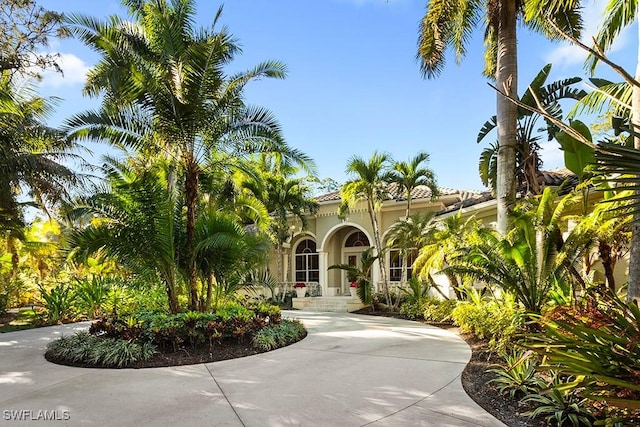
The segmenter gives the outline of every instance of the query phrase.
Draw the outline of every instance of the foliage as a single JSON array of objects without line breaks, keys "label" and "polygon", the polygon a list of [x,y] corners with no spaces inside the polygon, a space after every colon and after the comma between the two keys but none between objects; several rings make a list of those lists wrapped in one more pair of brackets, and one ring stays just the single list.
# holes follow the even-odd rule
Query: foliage
[{"label": "foliage", "polygon": [[288,345],[299,340],[305,336],[306,331],[301,322],[294,320],[286,319],[278,324],[269,326],[258,331],[252,339],[252,344],[254,347],[264,351],[268,351]]},{"label": "foliage", "polygon": [[43,306],[45,310],[45,315],[48,322],[55,323],[70,319],[72,315],[73,297],[72,289],[68,286],[62,285],[58,285],[47,291],[44,287],[40,286],[39,288]]},{"label": "foliage", "polygon": [[[185,266],[185,280],[188,285],[189,306],[191,310],[201,309],[195,251],[196,218],[202,206],[201,183],[204,159],[214,158],[223,153],[238,157],[253,153],[274,153],[292,160],[308,160],[304,154],[288,146],[282,137],[281,129],[271,112],[263,108],[247,106],[244,101],[244,89],[249,82],[262,78],[284,78],[286,70],[282,63],[275,61],[263,62],[245,72],[228,74],[225,70],[240,51],[237,41],[226,28],[215,29],[223,10],[219,8],[210,27],[196,28],[195,23],[195,0],[173,1],[126,1],[131,21],[114,15],[104,21],[79,15],[68,16],[68,23],[73,34],[101,54],[100,60],[88,75],[85,91],[92,96],[104,95],[101,110],[80,114],[67,121],[73,138],[105,139],[114,145],[132,148],[142,154],[163,153],[171,162],[167,190],[178,190],[177,211],[185,215],[185,234],[178,253]],[[173,300],[170,309],[177,311]]]},{"label": "foliage", "polygon": [[402,287],[401,290],[405,296],[407,301],[411,303],[416,303],[420,302],[427,297],[431,287],[429,283],[421,281],[417,277],[413,277],[407,281],[408,288]]},{"label": "foliage", "polygon": [[[522,107],[518,107],[518,115],[516,139],[516,151],[515,174],[518,190],[523,194],[541,194],[545,183],[540,181],[540,169],[542,162],[540,155],[540,141],[543,135],[534,135],[536,131],[546,131],[549,141],[555,137],[562,143],[561,138],[557,133],[557,126],[549,119],[545,117],[546,125],[544,129],[537,129],[537,121],[541,118],[540,114],[533,112]],[[552,65],[548,63],[534,78],[528,86],[520,101],[525,105],[535,108],[539,107],[543,108],[554,118],[559,120],[563,119],[563,112],[559,101],[565,99],[580,100],[586,95],[586,91],[572,87],[582,79],[576,77],[545,84],[550,73]],[[481,155],[479,165],[480,176],[483,184],[495,190],[496,184],[498,146],[496,142],[483,150]],[[497,127],[497,119],[495,115],[489,120],[485,122],[477,137],[477,142],[481,142],[487,135]]]},{"label": "foliage", "polygon": [[155,348],[150,342],[135,342],[124,339],[108,338],[100,338],[85,332],[80,332],[70,336],[64,336],[59,339],[48,344],[46,356],[49,360],[72,363],[87,364],[91,366],[112,367],[119,367],[130,366],[139,361],[149,360],[155,352]]},{"label": "foliage", "polygon": [[590,239],[582,233],[571,233],[564,239],[562,234],[561,221],[563,210],[575,200],[572,195],[567,195],[556,204],[556,192],[547,186],[541,196],[520,205],[518,210],[510,217],[514,227],[506,236],[502,237],[492,230],[481,231],[481,238],[471,244],[461,248],[450,261],[450,265],[444,271],[468,276],[476,280],[492,285],[500,286],[503,290],[514,295],[517,300],[527,311],[539,313],[548,301],[550,291],[561,283],[581,280],[574,267],[585,249],[585,242]]},{"label": "foliage", "polygon": [[500,355],[506,363],[506,366],[500,365],[490,370],[498,376],[489,382],[496,384],[499,391],[503,394],[507,394],[512,398],[521,398],[531,394],[539,392],[545,385],[544,381],[536,375],[536,367],[538,362],[532,351],[518,350],[513,350],[509,352],[501,350]]},{"label": "foliage", "polygon": [[445,269],[452,259],[468,253],[463,249],[476,240],[477,235],[482,229],[480,222],[473,217],[463,219],[461,212],[445,218],[427,222],[418,256],[413,265],[413,274],[422,279],[430,279],[432,271],[440,270],[444,272],[455,292],[458,299],[462,299],[461,288],[462,277],[454,271]]},{"label": "foliage", "polygon": [[531,418],[543,417],[548,425],[553,424],[558,426],[589,427],[592,425],[593,415],[586,406],[587,399],[582,398],[577,394],[575,389],[564,387],[574,379],[570,377],[563,381],[561,377],[556,374],[550,387],[541,393],[530,394],[522,400],[526,403],[531,402],[535,404],[535,407],[529,414]]},{"label": "foliage", "polygon": [[426,321],[438,323],[449,323],[453,321],[453,312],[459,301],[432,297],[427,299],[422,303],[423,312],[423,316]]},{"label": "foliage", "polygon": [[556,371],[560,374],[574,377],[573,381],[567,383],[564,387],[593,402],[599,402],[619,409],[622,416],[632,414],[639,415],[640,405],[640,379],[637,368],[640,364],[640,309],[633,303],[626,303],[617,296],[608,290],[595,288],[586,295],[583,306],[574,309],[566,308],[558,308],[537,319],[544,328],[544,332],[528,336],[527,347],[544,356],[544,362],[539,369]]},{"label": "foliage", "polygon": [[360,266],[354,266],[347,264],[335,264],[328,267],[328,269],[338,269],[345,270],[350,281],[354,281],[358,284],[357,289],[357,294],[363,304],[372,304],[373,300],[371,278],[371,269],[374,263],[379,257],[373,255],[373,248],[367,248],[362,253],[360,261]]},{"label": "foliage", "polygon": [[405,302],[400,305],[399,310],[400,314],[408,319],[413,320],[418,319],[423,317],[424,310],[421,302]]},{"label": "foliage", "polygon": [[0,6],[0,48],[0,71],[17,71],[23,74],[34,74],[32,67],[37,67],[42,69],[53,68],[60,71],[57,61],[58,55],[43,52],[48,45],[49,37],[55,37],[59,38],[67,35],[67,31],[61,25],[62,17],[60,13],[49,11],[37,5],[36,0],[3,0]]},{"label": "foliage", "polygon": [[386,269],[380,230],[377,213],[387,196],[388,184],[388,167],[391,160],[390,156],[384,153],[374,152],[368,161],[356,156],[351,157],[347,163],[346,172],[354,177],[342,186],[340,192],[342,201],[339,212],[342,217],[354,206],[362,200],[366,203],[367,211],[373,231],[374,245],[381,275],[384,298],[387,305],[391,307],[391,297],[388,286]]},{"label": "foliage", "polygon": [[[64,139],[60,131],[46,126],[42,121],[51,111],[51,100],[38,97],[27,84],[17,89],[6,72],[0,75],[0,131],[2,147],[0,154],[0,222],[3,238],[8,231],[10,237],[17,239],[23,238],[22,230],[24,226],[23,211],[25,206],[29,204],[40,207],[47,212],[47,208],[56,203],[64,196],[68,196],[71,187],[81,182],[79,176],[65,164],[79,157],[70,153],[70,149],[77,148],[75,143]],[[20,198],[20,193],[27,197]]]},{"label": "foliage", "polygon": [[192,311],[174,314],[168,314],[161,312],[140,312],[127,317],[107,318],[95,322],[91,325],[90,332],[94,335],[109,338],[118,338],[130,340],[147,341],[161,347],[172,346],[175,350],[182,344],[193,346],[208,344],[212,348],[214,343],[224,339],[243,340],[248,337],[252,338],[254,334],[266,327],[278,325],[282,321],[279,307],[263,303],[252,304],[246,307],[236,302],[227,301],[219,307],[215,313],[205,313]]},{"label": "foliage", "polygon": [[90,319],[92,319],[103,314],[103,305],[106,301],[110,290],[110,284],[108,281],[98,277],[94,277],[92,278],[81,282],[75,287],[74,292],[75,306],[81,311]]},{"label": "foliage", "polygon": [[511,346],[516,335],[522,332],[524,327],[524,312],[509,295],[504,295],[502,299],[492,298],[486,300],[482,299],[473,302],[469,301],[459,301],[451,315],[455,324],[459,326],[461,332],[474,334],[477,338],[489,340],[489,348],[494,351],[499,351]]}]

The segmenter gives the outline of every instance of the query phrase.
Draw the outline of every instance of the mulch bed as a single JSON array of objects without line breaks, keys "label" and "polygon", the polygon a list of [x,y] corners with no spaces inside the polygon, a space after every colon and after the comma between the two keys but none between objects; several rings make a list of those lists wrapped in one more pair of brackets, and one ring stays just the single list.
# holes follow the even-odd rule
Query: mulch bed
[{"label": "mulch bed", "polygon": [[[226,340],[221,343],[215,344],[211,350],[208,344],[193,347],[191,346],[182,347],[175,351],[171,348],[159,348],[157,353],[150,359],[146,361],[140,361],[130,366],[125,366],[121,368],[115,367],[105,367],[100,365],[78,362],[72,362],[65,360],[57,360],[45,353],[45,359],[50,362],[62,365],[87,368],[117,369],[128,368],[138,369],[188,365],[214,362],[249,356],[257,354],[264,353],[265,351],[252,347],[251,342],[246,342],[240,343],[233,340]],[[300,339],[306,338],[306,332]]]}]

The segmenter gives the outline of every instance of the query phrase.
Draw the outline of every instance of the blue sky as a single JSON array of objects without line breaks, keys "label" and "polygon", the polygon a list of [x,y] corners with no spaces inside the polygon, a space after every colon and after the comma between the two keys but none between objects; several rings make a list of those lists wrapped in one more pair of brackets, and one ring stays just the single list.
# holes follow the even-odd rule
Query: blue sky
[{"label": "blue sky", "polygon": [[[394,159],[406,160],[422,149],[432,156],[429,165],[436,173],[440,186],[461,189],[482,189],[477,169],[479,154],[488,143],[476,144],[476,136],[483,123],[495,113],[495,93],[481,74],[483,66],[483,30],[479,28],[470,44],[467,56],[458,67],[450,54],[443,74],[438,79],[426,80],[421,77],[415,57],[418,24],[425,11],[425,0],[231,0],[225,3],[221,22],[236,36],[244,49],[228,72],[246,69],[265,59],[278,59],[289,67],[286,80],[264,80],[251,83],[247,91],[247,103],[269,107],[282,124],[287,142],[309,154],[316,162],[320,177],[345,182],[345,164],[352,155],[368,158],[375,150],[390,153]],[[65,76],[46,73],[40,87],[41,95],[62,97],[56,113],[49,120],[55,126],[74,113],[97,106],[98,101],[81,95],[85,74],[98,59],[96,54],[72,38],[51,43],[49,50],[60,53]],[[546,63],[555,63],[550,81],[571,76],[583,76],[583,52],[564,43],[552,43],[519,26],[519,93]],[[39,0],[43,7],[64,12],[75,12],[102,18],[114,13],[123,13],[118,0]],[[632,71],[635,67],[637,44],[631,28],[614,49],[612,57]],[[586,36],[594,33],[599,23],[603,2],[585,1]],[[220,3],[209,0],[199,0],[197,20],[200,25],[209,26]],[[562,166],[562,154],[553,142],[544,145],[543,158],[546,170]],[[93,148],[94,156],[89,161],[97,165],[107,147]],[[596,75],[620,81],[602,65]]]}]

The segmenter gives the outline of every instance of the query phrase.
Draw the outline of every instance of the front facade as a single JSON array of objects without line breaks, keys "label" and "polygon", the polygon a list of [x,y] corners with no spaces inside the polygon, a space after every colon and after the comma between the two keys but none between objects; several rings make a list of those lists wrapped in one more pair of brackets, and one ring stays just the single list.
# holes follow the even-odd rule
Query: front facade
[{"label": "front facade", "polygon": [[[350,297],[350,282],[344,270],[328,268],[336,264],[360,265],[362,254],[367,248],[374,246],[374,235],[365,202],[361,202],[342,218],[338,213],[341,201],[339,192],[333,192],[317,197],[319,208],[316,214],[308,218],[308,226],[303,230],[299,221],[291,222],[289,238],[285,244],[280,263],[275,259],[276,253],[271,259],[270,270],[276,273],[278,264],[282,265],[283,290],[290,289],[296,283],[305,283],[308,297]],[[441,218],[461,212],[464,217],[474,216],[486,225],[494,225],[496,220],[496,202],[490,192],[478,192],[440,189],[438,198],[432,198],[428,187],[417,187],[412,194],[411,214],[418,212],[435,212]],[[393,224],[403,219],[406,214],[406,200],[402,197],[392,197],[385,201],[376,216],[380,227],[383,247],[389,235],[389,231]],[[388,282],[391,288],[400,285],[402,278],[412,276],[409,268],[403,276],[403,267],[398,250],[388,249],[385,253],[385,263]],[[567,169],[553,172],[542,172],[545,186],[558,186],[568,179],[572,179],[573,175]],[[454,292],[444,275],[433,274],[434,279],[444,294],[454,298]],[[628,260],[624,259],[615,266],[616,283],[625,283]],[[379,292],[383,286],[377,261],[372,268],[372,281],[375,292]],[[594,280],[603,282],[604,278],[597,265],[593,267]],[[596,203],[598,195],[594,192],[590,204]],[[409,258],[407,265],[411,265],[413,259]],[[357,309],[357,305],[352,305],[352,309]],[[299,304],[298,308],[307,307]]]},{"label": "front facade", "polygon": [[[359,266],[362,254],[367,248],[375,246],[373,232],[365,202],[361,202],[344,217],[339,217],[338,210],[341,201],[339,191],[317,197],[319,208],[316,214],[308,218],[307,227],[303,230],[299,222],[292,222],[290,238],[285,244],[280,266],[283,266],[283,280],[289,287],[295,283],[305,283],[309,290],[309,295],[330,297],[350,295],[349,281],[345,271],[337,269],[327,269],[333,264],[346,264]],[[432,200],[428,187],[418,187],[413,193],[411,213],[422,212],[457,212],[456,207],[486,198],[486,193],[464,192],[448,189],[440,189],[440,196]],[[406,200],[398,198],[386,200],[376,215],[381,230],[383,245],[388,236],[388,231],[392,225],[406,216]],[[398,285],[403,275],[403,268],[398,251],[391,249],[385,253],[388,282],[391,286]],[[381,290],[381,280],[379,267],[377,261],[372,270],[372,280],[375,292]],[[489,208],[486,215],[477,215],[478,218],[490,222],[495,220],[495,208]],[[272,259],[270,268],[273,272],[277,267],[276,259]],[[410,266],[406,276],[411,277]],[[448,288],[448,283],[441,284]]]}]

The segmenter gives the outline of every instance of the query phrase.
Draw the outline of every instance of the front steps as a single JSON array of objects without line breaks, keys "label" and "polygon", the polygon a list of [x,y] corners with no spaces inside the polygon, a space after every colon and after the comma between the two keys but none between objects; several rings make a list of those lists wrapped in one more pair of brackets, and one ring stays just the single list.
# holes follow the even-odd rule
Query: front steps
[{"label": "front steps", "polygon": [[364,306],[359,299],[348,296],[333,296],[331,297],[316,297],[294,298],[292,301],[294,310],[295,309],[318,312],[351,312],[356,311],[364,307]]}]

